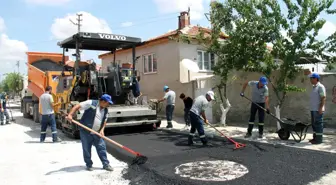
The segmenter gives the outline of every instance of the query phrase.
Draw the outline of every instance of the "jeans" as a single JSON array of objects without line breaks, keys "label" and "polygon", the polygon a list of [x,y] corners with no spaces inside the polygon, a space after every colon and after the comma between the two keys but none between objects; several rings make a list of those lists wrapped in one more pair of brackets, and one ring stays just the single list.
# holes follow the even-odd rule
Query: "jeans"
[{"label": "jeans", "polygon": [[172,126],[172,121],[174,109],[175,106],[173,105],[167,105],[166,108],[166,117],[168,125],[168,126]]},{"label": "jeans", "polygon": [[[265,111],[253,103],[251,104],[250,115],[248,130],[248,133],[251,134],[253,129],[255,118],[255,116],[258,110],[258,116],[259,122],[258,124],[259,134],[263,134],[264,121],[265,115]],[[265,103],[257,103],[259,106],[264,107],[265,107]]]},{"label": "jeans", "polygon": [[3,124],[4,120],[4,117],[6,117],[6,123],[9,123],[10,118],[8,113],[7,109],[5,109],[3,110],[5,111],[0,113],[1,120],[1,124]]},{"label": "jeans", "polygon": [[190,123],[190,109],[185,108],[184,111],[184,118],[186,125],[188,125],[189,127]]},{"label": "jeans", "polygon": [[197,131],[202,142],[202,143],[206,143],[207,142],[205,136],[204,128],[203,126],[204,122],[199,116],[192,112],[190,112],[190,118],[191,126],[189,138],[189,144],[192,140],[192,139],[195,135],[196,129]]},{"label": "jeans", "polygon": [[84,160],[86,164],[87,167],[92,167],[93,161],[92,163],[91,156],[91,151],[92,145],[94,145],[96,149],[98,155],[103,165],[103,167],[105,167],[109,165],[109,162],[107,158],[106,146],[104,140],[98,136],[97,135],[86,132],[84,130],[80,130],[80,136],[82,144],[83,154]]},{"label": "jeans", "polygon": [[41,130],[40,141],[43,143],[46,137],[46,132],[48,125],[51,127],[52,133],[53,142],[56,142],[57,140],[57,132],[55,116],[54,114],[51,114],[47,115],[42,115],[41,124]]},{"label": "jeans", "polygon": [[320,115],[318,111],[311,111],[311,120],[313,132],[314,133],[313,136],[314,137],[313,139],[320,143],[323,141],[323,113],[321,114]]}]

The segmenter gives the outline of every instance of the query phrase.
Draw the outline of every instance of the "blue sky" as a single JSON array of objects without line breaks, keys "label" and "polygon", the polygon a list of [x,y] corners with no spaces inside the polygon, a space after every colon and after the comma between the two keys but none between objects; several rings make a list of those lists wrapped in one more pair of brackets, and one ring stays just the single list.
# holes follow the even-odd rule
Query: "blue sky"
[{"label": "blue sky", "polygon": [[[1,74],[15,70],[15,61],[20,60],[21,72],[26,74],[26,68],[23,67],[26,60],[25,50],[34,51],[63,52],[57,45],[57,41],[71,35],[76,30],[76,26],[69,22],[69,18],[75,21],[75,13],[80,12],[84,12],[83,19],[83,31],[101,31],[138,37],[144,40],[157,36],[177,28],[177,17],[180,11],[186,10],[189,5],[191,8],[191,23],[195,25],[210,26],[204,16],[204,13],[209,11],[209,0],[107,0],[7,0],[1,2],[0,11],[0,32],[2,40],[0,40],[0,63],[6,63],[5,67],[0,70]],[[325,34],[336,30],[336,19],[330,16],[326,17],[328,21],[328,27],[324,30]],[[97,63],[101,63],[97,58],[98,52],[84,52],[83,59],[95,59]]]},{"label": "blue sky", "polygon": [[[90,13],[90,17],[83,15],[83,24],[86,24],[85,29],[83,25],[83,30],[87,30],[90,25],[101,31],[99,23],[92,24],[89,22],[93,17],[105,20],[112,33],[121,34],[138,37],[145,39],[156,36],[177,28],[177,19],[178,13],[182,10],[187,10],[188,5],[196,6],[197,16],[193,15],[192,24],[208,25],[207,20],[200,15],[204,12],[208,11],[208,0],[187,0],[185,2],[161,0],[162,7],[158,4],[160,0],[125,0],[121,1],[113,0],[28,0],[10,0],[1,3],[0,12],[0,17],[4,20],[5,28],[3,31],[9,38],[24,42],[27,46],[29,51],[63,52],[57,45],[57,42],[60,38],[52,32],[51,28],[57,18],[66,20],[68,25],[57,25],[59,30],[64,33],[67,28],[76,29],[76,26],[71,24],[69,20],[65,18],[68,14],[74,14],[80,11]],[[85,52],[83,59],[95,58],[97,60],[96,56],[99,52]],[[164,8],[164,3],[168,4],[170,8]],[[23,67],[25,58],[23,58],[21,64]],[[68,37],[72,34],[69,30]],[[59,1],[55,4],[51,3]],[[19,71],[25,72],[23,69]],[[95,62],[100,63],[100,61]]]}]

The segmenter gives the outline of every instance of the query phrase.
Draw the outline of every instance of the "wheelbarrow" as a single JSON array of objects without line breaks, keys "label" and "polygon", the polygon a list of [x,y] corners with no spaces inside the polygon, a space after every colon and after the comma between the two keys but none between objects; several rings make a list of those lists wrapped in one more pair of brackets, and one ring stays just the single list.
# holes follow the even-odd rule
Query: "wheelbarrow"
[{"label": "wheelbarrow", "polygon": [[[277,133],[280,139],[283,140],[288,140],[290,137],[291,136],[293,137],[294,141],[298,143],[305,139],[307,134],[308,129],[311,124],[302,122],[300,121],[289,118],[284,118],[280,119],[273,114],[271,113],[268,114],[270,115],[278,121],[280,122],[280,129],[278,129]],[[266,112],[267,112],[267,110],[259,105],[255,103],[250,99],[245,96],[244,95],[245,98],[260,108]]]}]

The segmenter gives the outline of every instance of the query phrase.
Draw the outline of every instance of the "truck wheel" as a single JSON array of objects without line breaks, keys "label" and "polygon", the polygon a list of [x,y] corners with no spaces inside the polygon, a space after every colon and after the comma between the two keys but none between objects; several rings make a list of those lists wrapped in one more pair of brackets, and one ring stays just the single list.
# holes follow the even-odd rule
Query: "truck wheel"
[{"label": "truck wheel", "polygon": [[30,118],[29,112],[28,114],[26,108],[26,103],[23,102],[21,105],[22,109],[23,117],[26,118]]},{"label": "truck wheel", "polygon": [[39,109],[38,104],[34,104],[33,109],[33,118],[34,122],[38,123],[41,121],[39,120],[40,116],[38,111]]}]

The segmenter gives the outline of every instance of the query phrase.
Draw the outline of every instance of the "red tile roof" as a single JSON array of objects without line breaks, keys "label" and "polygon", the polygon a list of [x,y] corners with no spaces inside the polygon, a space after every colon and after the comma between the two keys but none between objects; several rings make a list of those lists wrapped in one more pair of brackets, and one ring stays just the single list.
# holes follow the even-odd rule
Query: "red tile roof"
[{"label": "red tile roof", "polygon": [[[179,34],[186,35],[193,37],[196,37],[199,33],[200,35],[200,30],[204,32],[205,36],[204,34],[205,37],[210,36],[211,32],[211,29],[206,28],[198,26],[196,26],[188,25],[190,26],[186,26],[186,27],[179,30],[178,29],[176,30],[170,31],[162,35],[152,38],[148,39],[141,44],[145,45],[154,41],[167,38],[173,36],[175,36]],[[229,36],[222,32],[221,37],[221,38],[225,39],[229,37]],[[101,58],[110,54],[111,54],[110,52],[108,53],[106,53],[99,55],[99,58]],[[120,51],[123,49],[119,50]]]}]

